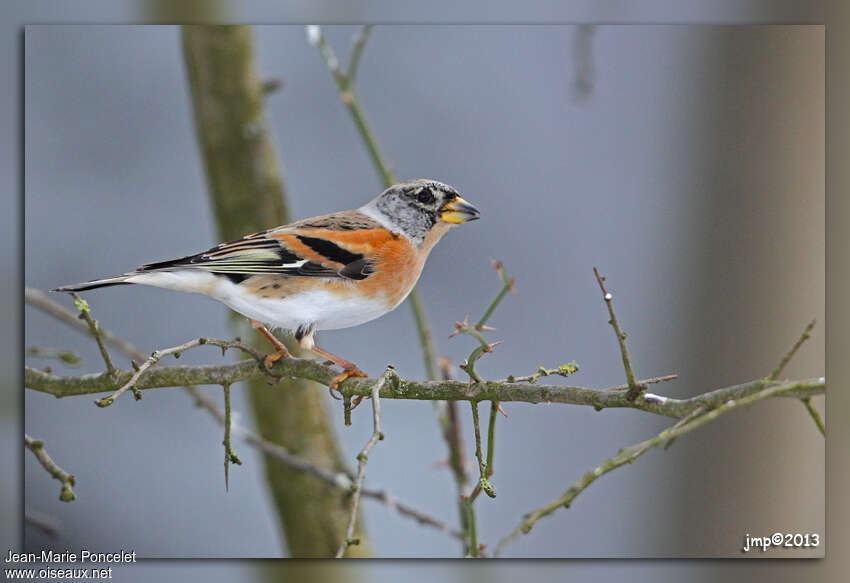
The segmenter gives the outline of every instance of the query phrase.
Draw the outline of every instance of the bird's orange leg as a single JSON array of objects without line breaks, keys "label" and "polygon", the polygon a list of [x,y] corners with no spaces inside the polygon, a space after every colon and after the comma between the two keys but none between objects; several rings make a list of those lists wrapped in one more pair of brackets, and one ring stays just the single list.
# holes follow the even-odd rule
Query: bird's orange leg
[{"label": "bird's orange leg", "polygon": [[[336,398],[333,392],[339,384],[348,378],[353,377],[359,377],[368,378],[367,374],[360,370],[357,366],[350,362],[328,352],[313,344],[309,349],[319,355],[329,360],[343,368],[343,372],[332,378],[329,384],[332,396]],[[355,406],[359,403],[362,398],[357,397]]]},{"label": "bird's orange leg", "polygon": [[267,355],[264,360],[264,364],[269,371],[274,363],[281,358],[291,358],[291,355],[286,348],[284,344],[279,341],[263,324],[252,319],[249,319],[250,325],[268,339],[271,344],[276,348],[276,352]]}]

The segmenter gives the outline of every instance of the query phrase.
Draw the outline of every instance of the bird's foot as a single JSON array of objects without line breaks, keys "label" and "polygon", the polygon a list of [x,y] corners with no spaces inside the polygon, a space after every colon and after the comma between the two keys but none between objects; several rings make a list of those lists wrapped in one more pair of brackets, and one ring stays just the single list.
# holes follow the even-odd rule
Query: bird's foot
[{"label": "bird's foot", "polygon": [[[279,350],[273,353],[268,354],[263,361],[265,367],[268,372],[271,372],[274,363],[283,358],[291,358],[291,355],[285,347],[281,346]],[[282,377],[275,377],[278,382]]]},{"label": "bird's foot", "polygon": [[[333,377],[328,385],[331,396],[335,399],[340,400],[340,397],[336,396],[335,392],[339,384],[349,378],[356,377],[368,378],[368,375],[352,364],[351,367],[345,367],[341,373]],[[362,397],[356,397],[354,407],[362,400]]]}]

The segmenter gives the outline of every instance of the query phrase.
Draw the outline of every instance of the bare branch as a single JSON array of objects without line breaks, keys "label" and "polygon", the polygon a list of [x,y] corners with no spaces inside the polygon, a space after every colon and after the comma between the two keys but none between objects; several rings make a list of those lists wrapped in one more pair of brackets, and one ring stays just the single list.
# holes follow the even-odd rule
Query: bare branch
[{"label": "bare branch", "polygon": [[[415,381],[398,377],[382,387],[380,397],[386,399],[469,401],[473,402],[488,401],[538,403],[556,403],[589,406],[599,410],[607,408],[632,408],[679,419],[701,404],[712,405],[751,394],[773,385],[788,389],[780,395],[799,398],[823,394],[825,386],[824,377],[801,380],[777,381],[758,379],[738,385],[722,388],[687,399],[676,399],[648,393],[633,401],[628,400],[625,388],[620,386],[604,389],[569,386],[494,382],[489,380],[470,389],[467,383],[458,381]],[[135,386],[140,390],[191,385],[219,385],[260,378],[268,378],[269,373],[253,359],[230,364],[212,365],[153,367],[139,377]],[[116,390],[130,379],[132,375],[129,371],[118,371],[113,379],[105,374],[84,375],[77,377],[60,377],[29,367],[25,367],[25,387],[60,398],[92,394]],[[304,378],[328,385],[336,372],[332,367],[309,359],[292,358],[278,360],[270,370],[271,375]],[[338,386],[342,395],[367,397],[376,379],[349,378]]]},{"label": "bare branch", "polygon": [[72,489],[75,484],[75,477],[58,466],[46,452],[43,441],[32,438],[25,433],[24,438],[25,446],[32,452],[43,467],[51,476],[62,484],[59,499],[64,502],[68,502],[73,501],[76,497]]},{"label": "bare branch", "polygon": [[395,374],[394,368],[389,366],[384,374],[372,388],[371,393],[373,412],[373,432],[366,444],[357,456],[358,468],[356,479],[352,489],[352,498],[351,511],[343,542],[337,552],[336,558],[342,558],[349,547],[353,545],[359,544],[359,539],[354,539],[354,534],[360,499],[365,478],[365,471],[369,453],[379,441],[385,439],[381,429],[381,414],[379,393],[381,388],[386,382],[389,377]]}]

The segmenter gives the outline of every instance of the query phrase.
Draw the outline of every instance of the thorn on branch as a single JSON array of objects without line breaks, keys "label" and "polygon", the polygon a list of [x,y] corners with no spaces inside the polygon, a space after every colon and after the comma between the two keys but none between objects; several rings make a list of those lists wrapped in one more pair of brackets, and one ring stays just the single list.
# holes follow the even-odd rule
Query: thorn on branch
[{"label": "thorn on branch", "polygon": [[807,397],[800,399],[803,404],[804,405],[821,434],[825,437],[825,424],[822,418],[817,410],[811,402],[811,399]]}]

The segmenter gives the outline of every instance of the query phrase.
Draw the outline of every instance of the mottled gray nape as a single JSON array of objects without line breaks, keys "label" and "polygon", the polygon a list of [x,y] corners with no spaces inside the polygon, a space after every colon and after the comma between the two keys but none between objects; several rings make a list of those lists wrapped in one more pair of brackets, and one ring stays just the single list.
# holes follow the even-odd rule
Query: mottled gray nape
[{"label": "mottled gray nape", "polygon": [[[416,245],[421,245],[429,231],[439,219],[439,210],[443,205],[459,196],[453,187],[434,180],[421,179],[400,183],[391,187],[369,203],[363,206],[360,210],[392,231],[404,235]],[[418,200],[416,195],[425,188],[430,189],[434,196],[433,202],[423,203]]]}]

